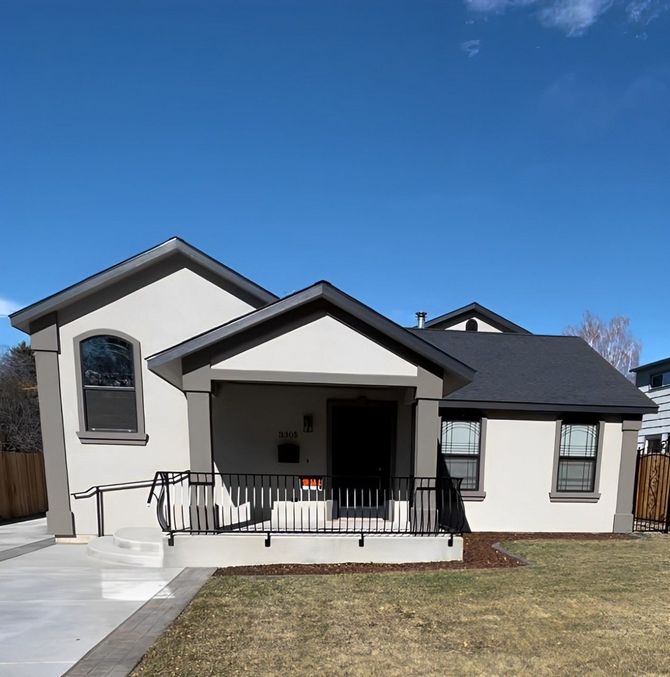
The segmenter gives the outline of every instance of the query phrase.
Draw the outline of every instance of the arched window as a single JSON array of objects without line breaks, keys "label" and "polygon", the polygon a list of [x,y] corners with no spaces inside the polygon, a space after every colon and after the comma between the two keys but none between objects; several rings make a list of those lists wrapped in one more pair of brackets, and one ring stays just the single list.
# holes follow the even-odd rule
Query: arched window
[{"label": "arched window", "polygon": [[139,345],[137,341],[124,335],[90,333],[78,338],[75,347],[78,363],[80,390],[80,418],[81,428],[80,437],[119,439],[137,439],[144,434],[141,395],[141,385]]},{"label": "arched window", "polygon": [[478,331],[478,324],[477,320],[471,318],[471,319],[467,320],[466,325],[465,327],[466,331],[471,331],[475,332]]}]

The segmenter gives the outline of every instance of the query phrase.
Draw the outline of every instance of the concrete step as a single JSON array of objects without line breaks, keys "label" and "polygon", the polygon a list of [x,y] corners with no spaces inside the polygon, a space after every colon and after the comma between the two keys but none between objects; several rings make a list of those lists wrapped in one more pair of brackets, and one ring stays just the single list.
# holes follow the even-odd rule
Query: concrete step
[{"label": "concrete step", "polygon": [[136,550],[125,547],[121,547],[116,544],[113,536],[104,536],[92,539],[87,546],[88,555],[109,563],[132,565],[132,566],[159,567],[163,567],[163,553],[161,552]]},{"label": "concrete step", "polygon": [[126,527],[118,530],[114,533],[113,538],[114,544],[121,548],[139,552],[158,553],[163,553],[163,534],[161,530],[157,528],[139,527]]}]

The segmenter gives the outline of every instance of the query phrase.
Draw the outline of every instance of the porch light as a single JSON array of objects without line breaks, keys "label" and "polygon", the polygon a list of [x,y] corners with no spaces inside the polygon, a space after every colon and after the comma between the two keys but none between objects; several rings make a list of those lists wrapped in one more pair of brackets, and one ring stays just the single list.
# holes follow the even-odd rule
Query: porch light
[{"label": "porch light", "polygon": [[305,414],[303,417],[303,432],[308,433],[313,432],[313,414]]}]

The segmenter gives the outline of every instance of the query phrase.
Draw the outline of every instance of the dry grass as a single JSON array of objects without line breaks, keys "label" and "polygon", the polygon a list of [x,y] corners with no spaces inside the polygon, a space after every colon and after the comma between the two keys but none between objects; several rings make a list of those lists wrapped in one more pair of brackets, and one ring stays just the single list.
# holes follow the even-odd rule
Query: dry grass
[{"label": "dry grass", "polygon": [[270,577],[212,577],[192,603],[145,657],[134,675],[374,675],[519,674],[546,675],[587,673],[609,675],[670,673],[670,538],[658,535],[628,540],[594,541],[533,540],[505,543],[507,548],[532,560],[536,566],[509,569]]}]

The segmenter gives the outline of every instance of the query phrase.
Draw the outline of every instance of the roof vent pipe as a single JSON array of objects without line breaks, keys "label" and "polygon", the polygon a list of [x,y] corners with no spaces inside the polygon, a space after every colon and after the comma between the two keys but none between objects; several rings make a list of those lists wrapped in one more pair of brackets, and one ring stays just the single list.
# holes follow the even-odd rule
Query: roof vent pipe
[{"label": "roof vent pipe", "polygon": [[416,312],[417,324],[417,328],[421,329],[425,328],[425,323],[427,315],[427,313],[423,311],[418,311],[420,312]]}]

